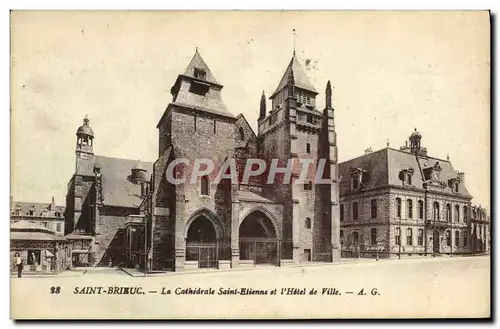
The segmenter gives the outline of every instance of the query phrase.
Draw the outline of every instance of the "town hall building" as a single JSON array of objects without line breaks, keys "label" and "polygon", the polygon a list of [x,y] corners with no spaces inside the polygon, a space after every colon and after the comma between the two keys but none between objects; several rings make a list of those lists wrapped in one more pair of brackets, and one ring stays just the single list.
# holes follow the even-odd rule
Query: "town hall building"
[{"label": "town hall building", "polygon": [[[183,74],[179,74],[171,89],[172,99],[156,125],[159,132],[158,159],[153,163],[94,155],[94,132],[87,117],[76,132],[76,170],[68,185],[66,205],[66,237],[73,240],[73,262],[85,266],[128,266],[155,271],[178,271],[197,268],[230,268],[255,266],[261,264],[280,266],[313,261],[334,262],[340,259],[340,221],[336,138],[331,84],[327,83],[325,91],[325,108],[321,111],[316,108],[317,92],[294,53],[276,89],[270,96],[270,108],[263,92],[260,102],[258,131],[254,132],[242,113],[235,117],[223,103],[221,85],[197,50]],[[257,176],[248,181],[224,179],[216,183],[216,172],[201,177],[193,183],[174,184],[166,178],[167,166],[178,159],[188,159],[192,164],[195,159],[212,159],[217,166],[232,158],[237,165],[240,179],[247,160],[257,158],[269,162],[276,158],[283,168],[289,159],[311,159],[315,165],[321,158],[327,161],[322,177],[330,184],[317,184],[313,178],[297,185],[298,174],[294,173],[289,184],[281,174],[271,185],[266,183],[266,175]],[[192,166],[184,166],[175,173],[190,176]]]}]

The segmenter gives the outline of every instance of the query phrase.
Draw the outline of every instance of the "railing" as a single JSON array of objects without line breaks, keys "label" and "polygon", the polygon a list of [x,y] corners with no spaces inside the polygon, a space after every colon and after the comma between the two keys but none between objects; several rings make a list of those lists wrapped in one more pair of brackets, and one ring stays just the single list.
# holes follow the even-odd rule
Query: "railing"
[{"label": "railing", "polygon": [[211,243],[190,243],[186,244],[186,261],[198,261],[198,268],[217,268],[219,260],[231,260],[231,247],[229,244],[225,244],[217,242],[213,242]]},{"label": "railing", "polygon": [[279,240],[275,239],[261,238],[242,238],[239,240],[240,260],[253,260],[255,264],[270,264],[274,265],[279,266],[280,244]]}]

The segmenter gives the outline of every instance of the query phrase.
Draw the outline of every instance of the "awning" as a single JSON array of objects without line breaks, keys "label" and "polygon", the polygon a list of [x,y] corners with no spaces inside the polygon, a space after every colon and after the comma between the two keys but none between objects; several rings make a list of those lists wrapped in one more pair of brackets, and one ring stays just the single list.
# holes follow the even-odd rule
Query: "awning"
[{"label": "awning", "polygon": [[45,250],[46,254],[46,257],[54,257],[54,256],[49,250]]}]

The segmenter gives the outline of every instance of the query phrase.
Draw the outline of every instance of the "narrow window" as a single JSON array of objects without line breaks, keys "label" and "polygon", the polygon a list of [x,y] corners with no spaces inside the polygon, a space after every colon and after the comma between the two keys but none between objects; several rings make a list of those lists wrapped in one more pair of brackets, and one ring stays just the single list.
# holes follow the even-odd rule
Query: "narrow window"
[{"label": "narrow window", "polygon": [[467,240],[468,238],[467,231],[463,231],[463,246],[466,247],[467,247]]},{"label": "narrow window", "polygon": [[213,133],[216,134],[216,120],[214,120],[213,125]]},{"label": "narrow window", "polygon": [[397,218],[401,218],[401,206],[402,208],[401,200],[400,198],[396,198],[396,216]]},{"label": "narrow window", "polygon": [[309,123],[313,123],[313,115],[311,114],[307,114],[307,122]]},{"label": "narrow window", "polygon": [[306,217],[305,222],[305,226],[307,229],[311,229],[311,219],[308,217]]},{"label": "narrow window", "polygon": [[407,240],[406,242],[408,246],[412,246],[413,244],[413,237],[412,230],[413,229],[409,228],[407,230]]},{"label": "narrow window", "polygon": [[376,199],[372,199],[371,202],[371,218],[377,218],[377,201]]},{"label": "narrow window", "polygon": [[342,247],[344,244],[344,232],[341,228],[340,233],[340,243]]},{"label": "narrow window", "polygon": [[400,232],[400,228],[398,227],[396,228],[395,229],[395,244],[399,246],[401,243]]},{"label": "narrow window", "polygon": [[455,247],[459,247],[459,238],[460,234],[458,230],[456,231],[455,232],[455,244],[454,242]]},{"label": "narrow window", "polygon": [[311,153],[310,143],[307,143],[306,146],[306,151],[307,153]]},{"label": "narrow window", "polygon": [[353,202],[352,207],[352,214],[353,220],[358,220],[358,202]]},{"label": "narrow window", "polygon": [[411,199],[408,199],[407,202],[407,206],[408,218],[411,219],[413,218],[413,204]]},{"label": "narrow window", "polygon": [[464,206],[463,209],[463,214],[464,222],[466,222],[468,218],[468,214],[467,210],[468,212],[467,206]]},{"label": "narrow window", "polygon": [[448,204],[446,206],[446,220],[449,222],[451,222],[451,206],[452,205]]},{"label": "narrow window", "polygon": [[411,187],[412,183],[412,175],[410,174],[408,174],[408,179],[407,177],[408,182],[408,186],[409,184]]},{"label": "narrow window", "polygon": [[201,194],[204,195],[209,195],[209,180],[208,176],[203,176],[201,179]]},{"label": "narrow window", "polygon": [[340,221],[343,221],[344,219],[344,204],[340,204]]},{"label": "narrow window", "polygon": [[244,141],[245,140],[244,131],[242,127],[239,127],[239,135],[240,141]]},{"label": "narrow window", "polygon": [[354,245],[358,245],[359,241],[359,233],[357,232],[353,232],[353,243]]},{"label": "narrow window", "polygon": [[449,230],[447,230],[446,233],[446,242],[447,246],[451,246],[451,234]]},{"label": "narrow window", "polygon": [[377,245],[377,229],[375,228],[371,228],[371,245]]},{"label": "narrow window", "polygon": [[461,206],[457,205],[455,207],[455,220],[456,222],[460,222],[460,207]]},{"label": "narrow window", "polygon": [[424,204],[422,200],[419,200],[418,203],[419,219],[423,219],[424,215]]},{"label": "narrow window", "polygon": [[194,117],[194,129],[196,132],[197,128],[197,119],[196,115],[192,116]]},{"label": "narrow window", "polygon": [[418,242],[417,240],[418,246],[423,246],[423,244],[424,234],[423,229],[419,229],[418,232]]},{"label": "narrow window", "polygon": [[437,221],[440,220],[440,209],[439,204],[438,202],[434,202],[433,207],[433,219]]},{"label": "narrow window", "polygon": [[352,179],[351,177],[351,181],[352,189],[354,190],[358,189],[359,185],[358,174],[353,174]]}]

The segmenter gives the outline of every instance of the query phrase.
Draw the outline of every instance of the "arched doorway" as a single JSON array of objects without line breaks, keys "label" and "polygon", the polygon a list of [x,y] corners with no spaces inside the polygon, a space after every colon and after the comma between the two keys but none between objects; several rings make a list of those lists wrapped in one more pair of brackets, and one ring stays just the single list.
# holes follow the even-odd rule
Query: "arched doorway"
[{"label": "arched doorway", "polygon": [[205,215],[198,215],[188,226],[186,237],[186,261],[198,261],[198,268],[213,268],[217,267],[218,257],[218,237],[217,230],[214,223]]},{"label": "arched doorway", "polygon": [[239,228],[239,236],[240,260],[253,260],[254,264],[268,264],[279,265],[279,243],[275,226],[267,215],[260,211],[253,211],[243,220]]}]

